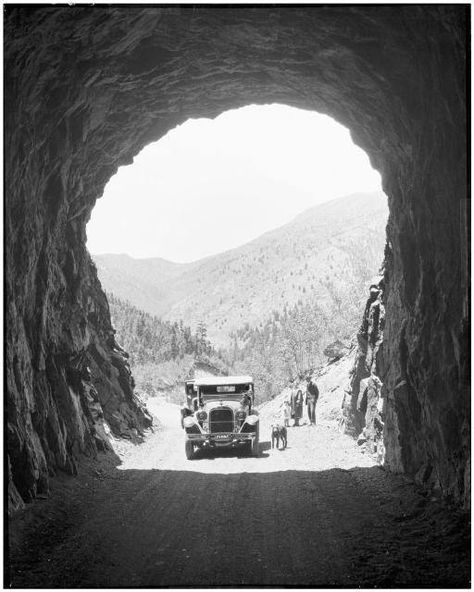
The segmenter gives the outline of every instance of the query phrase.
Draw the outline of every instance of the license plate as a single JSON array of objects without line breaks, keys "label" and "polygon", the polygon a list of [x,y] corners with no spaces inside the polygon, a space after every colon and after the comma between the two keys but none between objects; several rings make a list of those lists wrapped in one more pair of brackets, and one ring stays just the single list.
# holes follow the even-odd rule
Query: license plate
[{"label": "license plate", "polygon": [[231,435],[223,434],[219,434],[214,436],[215,439],[228,439],[232,437]]}]

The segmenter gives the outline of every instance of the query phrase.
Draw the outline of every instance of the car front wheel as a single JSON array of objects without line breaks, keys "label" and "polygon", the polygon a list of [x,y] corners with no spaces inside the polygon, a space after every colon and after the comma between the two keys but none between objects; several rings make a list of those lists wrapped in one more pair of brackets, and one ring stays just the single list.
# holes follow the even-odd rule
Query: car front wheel
[{"label": "car front wheel", "polygon": [[189,440],[185,442],[185,451],[186,457],[188,460],[192,460],[194,457],[194,444],[190,441]]}]

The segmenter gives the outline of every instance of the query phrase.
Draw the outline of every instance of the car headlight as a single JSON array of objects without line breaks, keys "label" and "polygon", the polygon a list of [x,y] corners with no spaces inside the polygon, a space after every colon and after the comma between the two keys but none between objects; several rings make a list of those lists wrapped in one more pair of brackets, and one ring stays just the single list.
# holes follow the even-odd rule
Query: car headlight
[{"label": "car headlight", "polygon": [[207,418],[207,412],[203,410],[200,410],[196,415],[197,419],[200,421],[205,421]]},{"label": "car headlight", "polygon": [[257,415],[253,414],[252,414],[248,416],[246,420],[249,425],[254,425],[259,421],[259,417]]},{"label": "car headlight", "polygon": [[236,413],[236,419],[240,421],[246,420],[245,419],[247,415],[245,411],[245,410],[241,409],[243,410],[238,410]]},{"label": "car headlight", "polygon": [[184,427],[189,428],[195,425],[195,421],[193,417],[192,416],[188,416],[183,419],[183,423]]}]

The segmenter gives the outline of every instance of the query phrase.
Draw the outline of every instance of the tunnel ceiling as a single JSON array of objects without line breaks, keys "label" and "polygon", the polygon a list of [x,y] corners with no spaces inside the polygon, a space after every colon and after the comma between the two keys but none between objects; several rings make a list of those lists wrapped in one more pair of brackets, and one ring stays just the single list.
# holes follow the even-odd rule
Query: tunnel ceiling
[{"label": "tunnel ceiling", "polygon": [[190,117],[213,117],[230,108],[276,102],[328,114],[347,127],[381,173],[390,208],[385,274],[387,321],[383,354],[386,424],[387,467],[407,473],[463,503],[468,499],[469,432],[468,371],[468,300],[466,142],[466,40],[469,15],[467,6],[397,6],[211,7],[189,6],[5,7],[5,147],[8,436],[12,500],[28,499],[47,487],[48,476],[58,469],[73,471],[79,454],[107,444],[101,428],[104,417],[114,430],[139,436],[148,419],[135,399],[125,358],[114,342],[107,305],[85,247],[85,227],[93,205],[118,167],[129,163],[141,149]]}]

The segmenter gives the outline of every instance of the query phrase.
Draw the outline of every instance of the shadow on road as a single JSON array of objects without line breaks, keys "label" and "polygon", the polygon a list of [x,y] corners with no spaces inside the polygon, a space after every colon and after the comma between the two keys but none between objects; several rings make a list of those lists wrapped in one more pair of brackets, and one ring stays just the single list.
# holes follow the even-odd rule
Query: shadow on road
[{"label": "shadow on road", "polygon": [[63,485],[53,488],[50,499],[38,502],[11,526],[6,584],[15,587],[201,587],[209,586],[416,587],[469,587],[470,564],[468,516],[451,510],[439,501],[434,502],[417,491],[405,479],[389,474],[378,467],[311,471],[288,470],[264,473],[243,472],[226,474],[173,470],[119,470],[111,465],[107,470],[92,466],[75,481],[63,479]]}]

